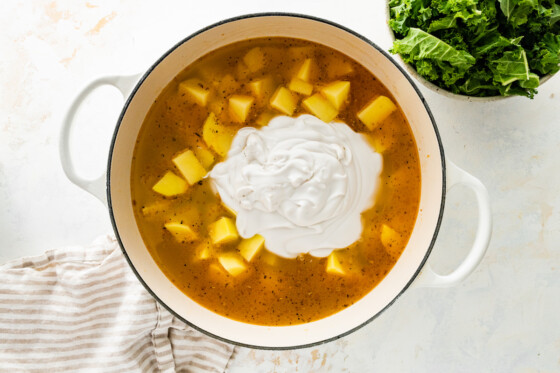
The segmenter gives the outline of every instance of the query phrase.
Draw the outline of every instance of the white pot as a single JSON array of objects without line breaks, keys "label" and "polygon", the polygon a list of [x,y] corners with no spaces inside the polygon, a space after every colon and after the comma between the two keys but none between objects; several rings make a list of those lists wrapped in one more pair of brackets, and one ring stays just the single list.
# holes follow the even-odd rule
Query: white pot
[{"label": "white pot", "polygon": [[[197,329],[217,338],[240,345],[259,348],[280,349],[304,347],[338,338],[355,330],[372,320],[390,305],[412,284],[420,286],[450,286],[460,281],[473,271],[482,258],[488,245],[491,231],[491,216],[487,192],[481,182],[446,160],[434,120],[420,92],[408,76],[389,55],[367,39],[343,27],[324,20],[299,15],[274,13],[250,15],[224,21],[197,32],[170,49],[138,80],[138,76],[100,78],[87,85],[77,97],[68,111],[61,137],[61,160],[67,176],[75,183],[108,204],[115,233],[133,270],[149,292],[163,305],[179,318]],[[173,78],[189,64],[210,51],[243,39],[272,36],[299,38],[326,45],[351,57],[371,71],[392,93],[408,119],[418,146],[422,181],[419,214],[409,242],[397,263],[377,287],[355,304],[335,314],[320,320],[300,325],[275,327],[251,325],[221,316],[197,304],[172,284],[159,268],[146,248],[137,226],[133,212],[130,182],[132,154],[141,125],[154,100]],[[97,87],[106,84],[117,86],[127,99],[117,124],[110,150],[107,174],[95,180],[85,180],[76,175],[69,153],[69,135],[76,111],[86,96]],[[446,193],[450,187],[460,182],[474,189],[479,205],[479,223],[476,238],[471,250],[461,265],[449,275],[442,276],[434,273],[426,263],[440,226]]]}]

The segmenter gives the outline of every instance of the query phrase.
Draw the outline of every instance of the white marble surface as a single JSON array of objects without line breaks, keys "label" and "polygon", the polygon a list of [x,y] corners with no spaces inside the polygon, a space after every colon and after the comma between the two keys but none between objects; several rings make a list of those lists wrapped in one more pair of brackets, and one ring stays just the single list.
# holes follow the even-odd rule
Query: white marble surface
[{"label": "white marble surface", "polygon": [[[230,372],[310,371],[451,372],[560,372],[560,137],[560,76],[544,84],[535,100],[515,98],[489,103],[471,103],[445,98],[422,88],[438,123],[447,156],[486,183],[492,199],[494,234],[487,255],[477,270],[459,286],[447,289],[417,289],[406,292],[390,309],[364,328],[338,341],[304,350],[276,352],[239,349],[229,367]],[[284,0],[276,5],[256,0],[220,1],[163,1],[159,2],[119,1],[21,1],[2,1],[0,13],[0,262],[58,247],[86,244],[99,235],[111,232],[108,215],[102,204],[70,183],[63,174],[58,160],[58,135],[64,110],[79,88],[96,76],[118,73],[128,74],[145,70],[156,58],[179,40],[202,27],[219,20],[246,13],[266,11],[285,11],[303,13],[326,18],[356,30],[388,50],[391,43],[385,26],[383,1]],[[98,90],[81,114],[75,149],[83,175],[94,176],[104,170],[109,138],[123,100],[113,89]],[[467,189],[458,188],[449,194],[442,230],[429,263],[442,272],[452,270],[465,255],[474,236],[476,209],[474,198]]]}]

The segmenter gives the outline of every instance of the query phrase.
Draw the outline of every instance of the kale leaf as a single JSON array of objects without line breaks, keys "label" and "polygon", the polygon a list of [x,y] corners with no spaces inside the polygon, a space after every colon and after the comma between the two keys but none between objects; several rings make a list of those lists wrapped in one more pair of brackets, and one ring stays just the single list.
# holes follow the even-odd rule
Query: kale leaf
[{"label": "kale leaf", "polygon": [[543,76],[556,73],[560,68],[560,7],[559,0],[389,0],[390,16],[389,24],[397,37],[390,52],[400,54],[404,61],[412,65],[418,73],[436,85],[455,93],[474,96],[517,95],[533,97]]},{"label": "kale leaf", "polygon": [[[406,37],[400,40],[395,41],[391,52],[401,54],[405,62],[424,61],[423,69],[430,68],[430,75],[441,77],[448,84],[452,84],[459,79],[463,77],[465,73],[476,61],[474,57],[463,50],[459,50],[453,47],[428,33],[417,28],[410,28]],[[428,67],[427,62],[433,62]]]}]

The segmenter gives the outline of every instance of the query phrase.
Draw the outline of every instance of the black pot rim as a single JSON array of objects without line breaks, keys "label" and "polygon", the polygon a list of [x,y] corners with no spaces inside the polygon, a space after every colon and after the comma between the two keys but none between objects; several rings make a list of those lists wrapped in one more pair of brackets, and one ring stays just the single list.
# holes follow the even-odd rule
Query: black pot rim
[{"label": "black pot rim", "polygon": [[[208,26],[188,36],[172,47],[157,60],[142,76],[128,97],[119,116],[110,146],[107,171],[107,199],[110,218],[117,241],[130,267],[138,279],[148,292],[164,307],[173,315],[191,327],[211,337],[224,342],[242,347],[266,350],[286,350],[308,348],[337,340],[359,329],[368,324],[388,309],[409,287],[418,275],[430,255],[440,228],[445,204],[446,178],[446,169],[444,151],[438,129],[431,111],[423,95],[411,78],[399,64],[385,51],[370,40],[350,29],[337,23],[313,16],[303,14],[283,12],[265,12],[242,15],[226,19]],[[155,68],[170,54],[180,46],[194,37],[206,31],[221,25],[245,19],[260,17],[272,17],[284,17],[301,18],[323,23],[336,27],[364,41],[386,57],[403,75],[409,82],[421,100],[429,116],[438,143],[442,165],[442,188],[440,209],[436,226],[430,244],[422,261],[416,271],[402,290],[380,311],[361,324],[345,332],[330,338],[308,344],[276,347],[253,345],[242,343],[213,334],[201,328],[179,315],[157,296],[148,285],[134,266],[121,240],[113,212],[111,194],[111,168],[113,151],[120,126],[131,101],[142,84]]]}]

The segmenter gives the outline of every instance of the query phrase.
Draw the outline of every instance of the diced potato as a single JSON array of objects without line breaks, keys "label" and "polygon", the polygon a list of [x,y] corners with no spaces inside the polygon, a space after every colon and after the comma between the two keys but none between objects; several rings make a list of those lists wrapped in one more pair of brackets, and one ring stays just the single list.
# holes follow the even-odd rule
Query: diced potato
[{"label": "diced potato", "polygon": [[238,65],[237,65],[235,73],[235,77],[240,81],[244,81],[248,79],[252,73],[251,72],[247,66],[243,61],[239,61]]},{"label": "diced potato", "polygon": [[[226,216],[224,212],[224,209],[221,203],[220,203],[214,202],[216,203],[209,203],[204,210],[204,220],[208,222],[212,221],[216,221],[220,218],[224,216]],[[204,196],[206,192],[207,191],[201,190],[202,197],[203,196]]]},{"label": "diced potato", "polygon": [[369,144],[374,148],[377,153],[384,153],[387,149],[391,147],[391,146],[394,141],[391,136],[386,136],[384,135],[383,137],[371,135],[365,137],[367,139]]},{"label": "diced potato", "polygon": [[312,93],[313,89],[313,85],[312,84],[302,80],[298,78],[292,78],[288,86],[289,89],[294,92],[302,94],[308,96]]},{"label": "diced potato", "polygon": [[339,259],[335,251],[334,251],[328,256],[327,261],[326,271],[331,274],[341,275],[345,275],[346,273],[342,265],[341,264]]},{"label": "diced potato", "polygon": [[211,170],[210,169],[213,164],[215,160],[215,158],[211,151],[205,148],[201,147],[197,147],[194,151],[196,156],[200,162],[203,167],[207,170]]},{"label": "diced potato", "polygon": [[308,111],[323,121],[328,123],[335,119],[338,114],[338,112],[328,100],[320,94],[317,93],[307,98],[302,102],[302,106]]},{"label": "diced potato", "polygon": [[229,98],[229,110],[230,116],[234,122],[243,123],[245,122],[250,111],[252,105],[254,101],[254,97],[243,95],[234,95]]},{"label": "diced potato", "polygon": [[196,258],[200,260],[204,260],[209,259],[212,257],[212,247],[210,242],[206,240],[196,247]]},{"label": "diced potato", "polygon": [[291,116],[295,110],[297,105],[298,100],[297,96],[285,87],[280,86],[275,92],[271,98],[270,103],[271,107],[289,116]]},{"label": "diced potato", "polygon": [[392,101],[392,100],[385,96],[379,96],[373,100],[360,110],[357,115],[361,122],[368,127],[368,129],[372,130],[374,126],[379,124],[387,118],[392,112],[396,110],[396,105]]},{"label": "diced potato", "polygon": [[255,124],[259,125],[260,126],[264,126],[268,125],[268,124],[272,118],[273,118],[278,115],[277,114],[271,111],[264,111],[258,116],[255,122]]},{"label": "diced potato", "polygon": [[239,250],[242,257],[249,262],[253,259],[253,258],[264,245],[264,237],[258,234],[248,239],[244,239],[239,245]]},{"label": "diced potato", "polygon": [[276,266],[278,263],[280,259],[277,255],[267,250],[262,250],[261,253],[260,257],[262,261],[270,266]]},{"label": "diced potato", "polygon": [[206,176],[207,172],[191,150],[187,150],[174,157],[172,161],[182,174],[191,186],[196,183]]},{"label": "diced potato", "polygon": [[251,72],[256,72],[263,68],[265,64],[265,55],[260,47],[254,47],[243,57],[243,61]]},{"label": "diced potato", "polygon": [[198,224],[200,221],[201,214],[199,209],[197,205],[193,204],[188,204],[182,206],[173,213],[173,220],[178,221],[191,226],[194,224]]},{"label": "diced potato", "polygon": [[182,206],[179,211],[173,212],[177,209],[172,206],[176,202],[172,200],[159,200],[147,205],[142,208],[142,213],[144,217],[154,219],[152,220],[166,218],[173,214],[173,219],[177,221],[186,222],[196,222],[200,221],[200,212],[196,205],[190,204],[187,206]]},{"label": "diced potato", "polygon": [[228,213],[229,213],[234,216],[237,216],[237,212],[228,206],[222,201],[222,205]]},{"label": "diced potato", "polygon": [[218,97],[220,98],[215,98],[211,100],[208,104],[208,107],[209,111],[213,113],[218,117],[222,116],[222,113],[225,113],[227,108],[227,99],[226,99],[222,97]]},{"label": "diced potato", "polygon": [[391,227],[385,224],[383,224],[381,228],[381,233],[380,238],[383,245],[388,253],[393,256],[398,256],[400,248],[400,245],[403,241],[401,234],[396,231]]},{"label": "diced potato", "polygon": [[210,113],[205,122],[203,126],[203,138],[206,143],[208,147],[212,148],[213,150],[221,156],[226,156],[229,149],[234,136],[234,130],[219,124],[216,117],[215,113]]},{"label": "diced potato", "polygon": [[152,188],[156,192],[165,196],[169,197],[184,193],[187,190],[188,186],[187,182],[169,170]]},{"label": "diced potato", "polygon": [[307,82],[310,80],[313,61],[311,58],[307,58],[302,64],[297,73],[295,77]]},{"label": "diced potato", "polygon": [[196,232],[194,232],[190,226],[183,224],[179,222],[172,222],[164,224],[165,229],[171,233],[180,242],[190,241],[194,241],[198,239]]},{"label": "diced potato", "polygon": [[213,64],[205,64],[202,66],[198,66],[198,68],[194,71],[196,71],[196,75],[200,77],[203,81],[208,82],[213,82],[219,79],[223,74],[223,69]]},{"label": "diced potato", "polygon": [[218,259],[223,268],[232,276],[237,276],[247,270],[247,266],[245,264],[243,260],[238,254],[234,253],[226,253],[219,255]]},{"label": "diced potato", "polygon": [[232,242],[238,239],[238,233],[234,222],[231,218],[223,217],[210,225],[209,231],[209,235],[211,239],[213,244],[223,244],[227,243]]},{"label": "diced potato", "polygon": [[253,81],[248,84],[249,88],[255,97],[261,102],[267,99],[274,91],[274,79],[270,76],[266,76],[264,77]]},{"label": "diced potato", "polygon": [[[337,261],[338,261],[346,276],[360,275],[367,264],[369,262],[364,253],[364,247],[357,242],[344,249],[340,249],[333,252]],[[378,239],[378,233],[376,232]]]},{"label": "diced potato", "polygon": [[218,261],[214,262],[212,261],[208,266],[207,276],[208,276],[210,280],[224,285],[228,284],[229,285],[233,284],[234,278],[228,274],[228,273],[224,268]]},{"label": "diced potato", "polygon": [[214,86],[215,84],[217,93],[220,97],[227,97],[233,94],[239,90],[240,86],[239,82],[230,74],[226,74],[217,81],[214,82]]},{"label": "diced potato", "polygon": [[350,81],[335,81],[322,88],[321,92],[334,107],[336,110],[340,110],[345,102],[347,101],[350,90]]},{"label": "diced potato", "polygon": [[337,78],[349,75],[354,72],[352,65],[348,62],[339,62],[338,60],[334,60],[327,64],[327,75],[329,79]]},{"label": "diced potato", "polygon": [[190,79],[179,83],[178,90],[183,93],[190,99],[196,103],[201,106],[206,106],[209,98],[210,92],[209,88],[204,85],[201,80],[195,79]]},{"label": "diced potato", "polygon": [[157,201],[142,207],[142,214],[145,218],[146,217],[152,216],[160,214],[164,212],[168,209],[170,205],[170,201],[168,200],[164,200],[162,201]]},{"label": "diced potato", "polygon": [[386,185],[394,189],[398,189],[405,185],[408,182],[410,182],[410,170],[406,166],[402,166],[394,170],[392,170],[387,181]]},{"label": "diced potato", "polygon": [[211,256],[210,248],[207,246],[203,246],[198,254],[198,258],[202,260],[205,260],[210,258]]}]

